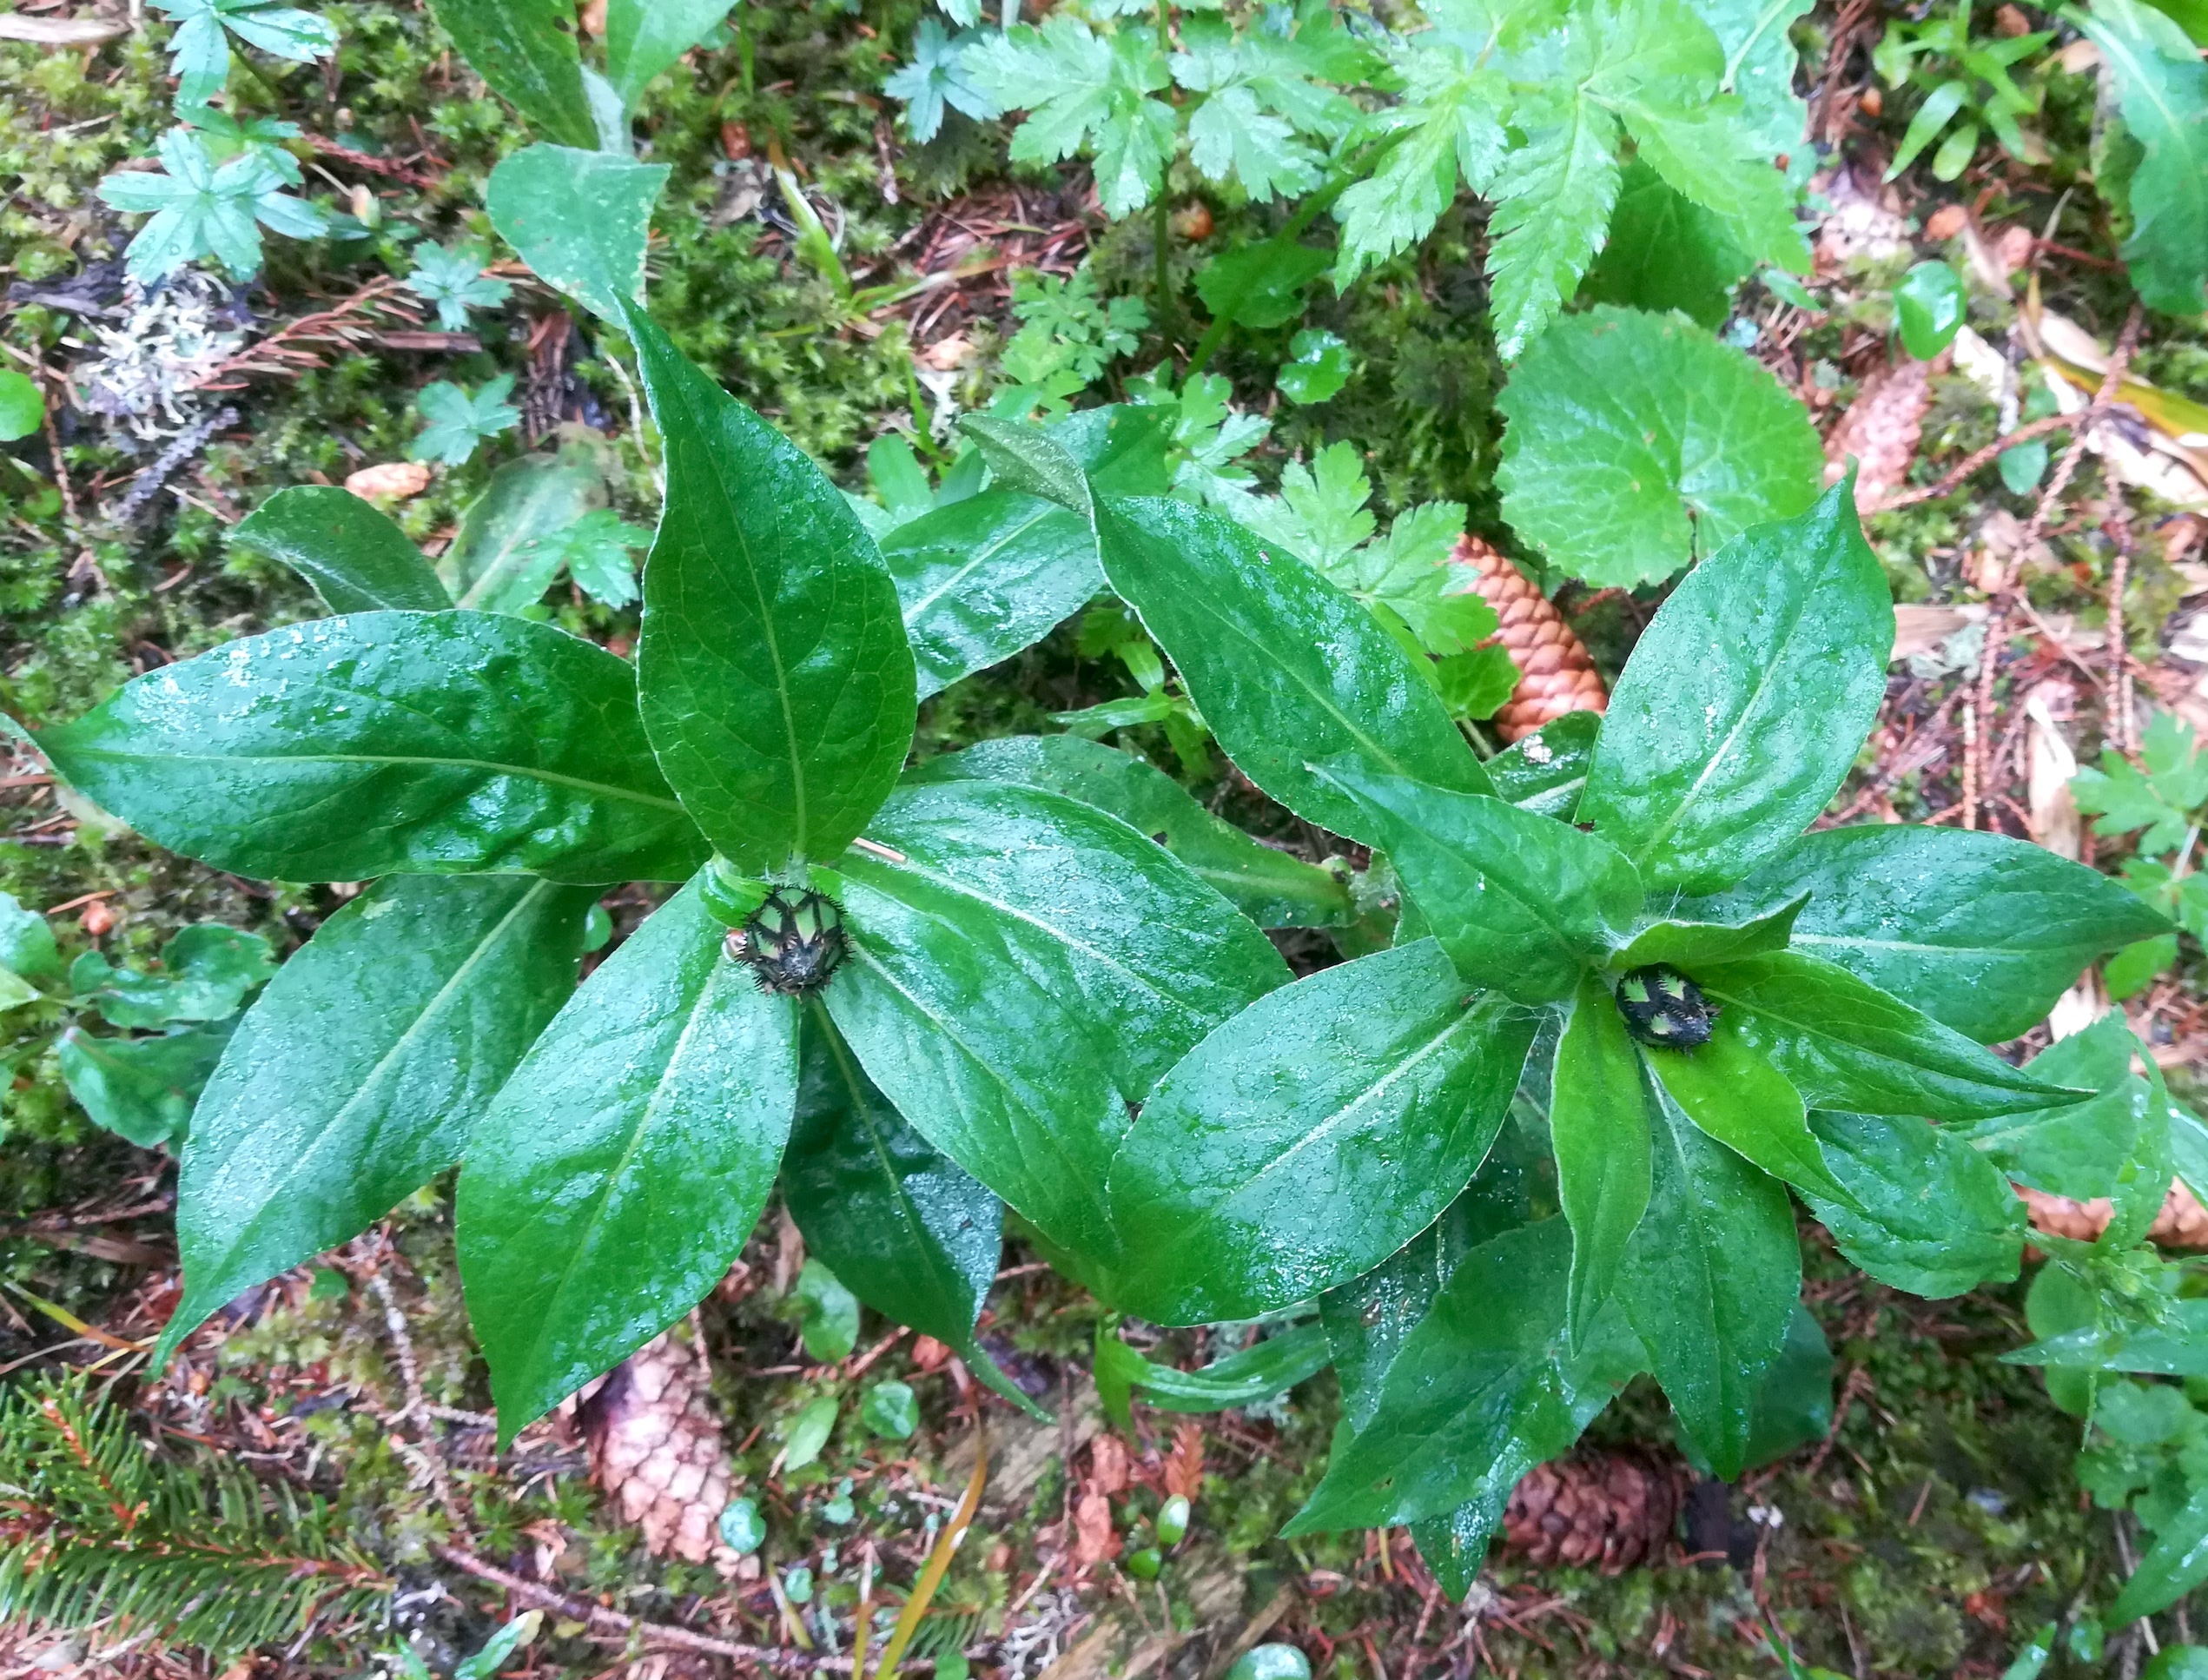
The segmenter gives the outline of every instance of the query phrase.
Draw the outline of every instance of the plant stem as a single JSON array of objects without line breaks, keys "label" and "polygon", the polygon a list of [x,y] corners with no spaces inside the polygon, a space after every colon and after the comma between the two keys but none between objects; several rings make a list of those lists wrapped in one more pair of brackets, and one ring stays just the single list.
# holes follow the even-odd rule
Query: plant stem
[{"label": "plant stem", "polygon": [[1175,301],[1171,292],[1169,265],[1170,207],[1165,184],[1162,181],[1154,212],[1154,281],[1160,327],[1169,352],[1174,335]]}]

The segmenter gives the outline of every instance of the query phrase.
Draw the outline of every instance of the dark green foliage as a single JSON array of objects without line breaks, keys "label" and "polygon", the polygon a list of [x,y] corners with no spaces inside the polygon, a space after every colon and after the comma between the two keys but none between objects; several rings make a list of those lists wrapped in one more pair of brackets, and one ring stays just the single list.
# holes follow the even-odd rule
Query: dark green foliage
[{"label": "dark green foliage", "polygon": [[203,1469],[154,1456],[123,1408],[93,1398],[89,1378],[19,1379],[0,1395],[0,1618],[76,1630],[103,1623],[108,1635],[139,1634],[203,1650],[218,1664],[255,1646],[369,1614],[394,1585],[374,1560],[340,1538],[327,1505],[280,1482],[262,1483],[233,1466]]}]

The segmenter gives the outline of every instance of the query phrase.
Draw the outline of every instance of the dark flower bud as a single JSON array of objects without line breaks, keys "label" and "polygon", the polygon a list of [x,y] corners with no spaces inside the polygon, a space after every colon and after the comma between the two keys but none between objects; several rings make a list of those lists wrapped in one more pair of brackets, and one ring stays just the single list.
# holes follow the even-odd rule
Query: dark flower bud
[{"label": "dark flower bud", "polygon": [[1667,965],[1652,965],[1630,971],[1620,980],[1616,995],[1618,1009],[1632,1037],[1651,1047],[1689,1049],[1708,1042],[1720,1010],[1709,1003],[1692,981]]}]

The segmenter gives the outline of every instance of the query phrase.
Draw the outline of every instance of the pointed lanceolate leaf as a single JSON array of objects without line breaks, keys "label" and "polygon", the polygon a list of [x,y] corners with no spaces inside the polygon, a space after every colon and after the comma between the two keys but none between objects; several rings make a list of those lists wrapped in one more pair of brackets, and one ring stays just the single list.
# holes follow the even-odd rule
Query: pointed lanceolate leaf
[{"label": "pointed lanceolate leaf", "polygon": [[156,1352],[156,1367],[194,1326],[244,1290],[347,1240],[459,1159],[472,1128],[539,1033],[573,990],[584,916],[596,893],[510,875],[443,879],[394,876],[378,883],[337,912],[281,969],[242,1021],[201,1104],[183,1156],[177,1203],[185,1291]]},{"label": "pointed lanceolate leaf", "polygon": [[1796,952],[1782,952],[1703,969],[1695,977],[1708,998],[1742,1015],[1736,1024],[1745,1042],[1762,1052],[1814,1107],[1967,1119],[2065,1105],[2079,1097],[2013,1067],[1966,1038],[1834,965]]},{"label": "pointed lanceolate leaf", "polygon": [[1594,975],[1581,976],[1569,1022],[1559,1040],[1551,1084],[1550,1124],[1556,1158],[1559,1200],[1572,1233],[1569,1320],[1575,1339],[1584,1336],[1600,1308],[1611,1296],[1632,1235],[1647,1209],[1651,1189],[1651,1101],[1640,1061],[1609,989]]},{"label": "pointed lanceolate leaf", "polygon": [[1080,736],[1005,737],[932,759],[907,774],[907,781],[973,779],[1008,782],[1061,794],[1114,815],[1162,846],[1261,928],[1344,926],[1356,916],[1345,876],[1260,843],[1209,811],[1174,779],[1143,759]]},{"label": "pointed lanceolate leaf", "polygon": [[1073,512],[1012,489],[993,489],[934,510],[897,527],[882,540],[882,556],[895,579],[918,672],[918,691],[923,698],[971,672],[1005,659],[1039,639],[1104,587],[1087,521]]},{"label": "pointed lanceolate leaf", "polygon": [[1673,1100],[1702,1129],[1773,1176],[1834,1202],[1848,1203],[1852,1196],[1829,1169],[1808,1121],[1801,1096],[1776,1068],[1747,1042],[1737,1022],[1721,1015],[1707,1042],[1690,1050],[1648,1047],[1643,1054]]},{"label": "pointed lanceolate leaf", "polygon": [[1350,755],[1371,771],[1473,794],[1490,791],[1488,781],[1433,687],[1371,613],[1291,553],[1273,551],[1244,528],[1214,513],[1169,499],[1105,498],[1095,514],[1099,551],[1107,579],[1168,654],[1222,748],[1261,789],[1313,823],[1354,838],[1371,839],[1364,808],[1306,767]]},{"label": "pointed lanceolate leaf", "polygon": [[1484,795],[1460,793],[1368,771],[1352,757],[1315,766],[1312,772],[1360,810],[1363,832],[1392,861],[1405,888],[1467,984],[1500,990],[1524,1003],[1544,1002],[1570,995],[1584,962],[1610,946],[1641,909],[1642,890],[1636,871],[1612,846],[1570,825]]},{"label": "pointed lanceolate leaf", "polygon": [[679,1319],[718,1280],[742,1247],[771,1187],[791,1122],[797,1088],[797,1022],[791,1000],[759,991],[749,969],[722,954],[725,928],[706,912],[693,883],[660,908],[589,977],[515,1070],[471,1137],[456,1199],[457,1241],[469,1313],[489,1365],[501,1441]]},{"label": "pointed lanceolate leaf", "polygon": [[1737,960],[1788,948],[1792,929],[1807,900],[1805,894],[1765,915],[1748,916],[1738,923],[1678,919],[1653,922],[1639,929],[1627,946],[1611,958],[1611,967],[1621,971],[1653,964],[1665,964],[1690,969],[1699,965]]},{"label": "pointed lanceolate leaf", "polygon": [[264,553],[288,565],[310,584],[334,613],[348,613],[383,608],[437,611],[453,603],[427,560],[390,517],[349,491],[330,486],[295,486],[277,492],[232,531],[232,543]]},{"label": "pointed lanceolate leaf", "polygon": [[1721,1478],[1733,1478],[1743,1466],[1762,1378],[1779,1353],[1800,1289],[1800,1253],[1791,1207],[1783,1187],[1699,1130],[1669,1101],[1656,1104],[1653,1188],[1649,1207],[1635,1237],[1621,1281],[1620,1298],[1683,1431]]},{"label": "pointed lanceolate leaf", "polygon": [[1578,815],[1634,861],[1649,887],[1709,892],[1731,883],[1795,839],[1828,802],[1851,765],[1882,701],[1894,626],[1888,585],[1854,516],[1851,481],[1843,481],[1801,517],[1749,529],[1695,571],[1666,602],[1641,638],[1613,694]]},{"label": "pointed lanceolate leaf", "polygon": [[733,0],[610,0],[605,15],[608,76],[625,108],[634,109],[651,79],[675,64],[685,51],[704,40],[726,15]]},{"label": "pointed lanceolate leaf", "polygon": [[823,995],[830,1015],[870,1080],[920,1134],[1071,1254],[1108,1261],[1114,1248],[1102,1192],[1110,1158],[1127,1124],[1127,1108],[1073,996],[1027,973],[1008,942],[1017,930],[988,901],[852,853],[835,889],[843,909],[850,950]]},{"label": "pointed lanceolate leaf", "polygon": [[901,855],[902,862],[853,853],[840,866],[847,876],[887,890],[890,876],[904,876],[968,903],[992,924],[1007,956],[1087,1025],[1088,1039],[1128,1101],[1142,1101],[1160,1077],[1206,1033],[1290,977],[1286,965],[1259,929],[1155,843],[1095,808],[1037,789],[971,781],[901,786],[869,826],[869,837]]},{"label": "pointed lanceolate leaf", "polygon": [[916,687],[894,585],[873,543],[837,490],[806,456],[683,357],[639,309],[627,316],[666,452],[667,499],[645,576],[638,681],[644,723],[666,777],[717,849],[748,874],[765,874],[797,859],[833,860],[862,830],[893,786],[911,739]]},{"label": "pointed lanceolate leaf", "polygon": [[380,612],[313,621],[237,642],[137,678],[84,718],[41,732],[36,743],[71,784],[159,844],[235,874],[298,882],[357,880],[390,872],[448,874],[524,871],[575,883],[678,877],[698,865],[706,847],[652,763],[637,717],[634,678],[626,662],[559,628],[507,617],[449,610],[433,613]]},{"label": "pointed lanceolate leaf", "polygon": [[1563,1352],[1570,1238],[1561,1220],[1550,1220],[1496,1237],[1465,1257],[1390,1365],[1369,1423],[1335,1452],[1319,1486],[1283,1532],[1287,1535],[1444,1518],[1472,1501],[1491,1523],[1518,1478],[1536,1465],[1568,1449],[1590,1419],[1640,1366],[1638,1351],[1613,1315],[1576,1357]]},{"label": "pointed lanceolate leaf", "polygon": [[2089,962],[2125,945],[2166,932],[2169,924],[2139,896],[2104,875],[2036,845],[1998,835],[1907,825],[1870,824],[1805,834],[1768,861],[1722,899],[1703,901],[1697,913],[1766,905],[1809,894],[1792,933],[1795,949],[1829,960],[1980,1042],[2004,1042],[2034,1026]]},{"label": "pointed lanceolate leaf", "polygon": [[2208,1488],[2195,1485],[2184,1505],[2158,1525],[2152,1543],[2106,1615],[2105,1624],[2112,1629],[2125,1628],[2139,1618],[2166,1609],[2208,1577]]},{"label": "pointed lanceolate leaf", "polygon": [[1477,1169],[1500,1127],[1534,1034],[1533,1015],[1492,995],[1471,997],[1437,945],[1423,940],[1321,972],[1266,997],[1212,1034],[1160,1085],[1121,1146],[1110,1170],[1111,1211],[1127,1259],[1114,1284],[1117,1303],[1159,1322],[1186,1324],[1254,1316],[1309,1297],[1375,1266],[1439,1214]]},{"label": "pointed lanceolate leaf", "polygon": [[565,145],[539,144],[506,157],[493,170],[485,188],[485,204],[493,227],[540,279],[572,297],[607,321],[621,324],[626,304],[641,299],[651,213],[670,173],[668,166]]},{"label": "pointed lanceolate leaf", "polygon": [[584,87],[573,11],[559,0],[434,0],[435,17],[479,76],[550,139],[586,149],[597,144],[597,133]]},{"label": "pointed lanceolate leaf", "polygon": [[803,1022],[797,1115],[783,1167],[783,1194],[809,1248],[862,1300],[898,1322],[956,1349],[974,1372],[1007,1399],[1039,1417],[1043,1415],[974,1340],[975,1323],[995,1274],[1002,1249],[1002,1205],[994,1194],[921,1138],[875,1088],[816,999]]},{"label": "pointed lanceolate leaf", "polygon": [[1993,1164],[1958,1134],[1911,1116],[1877,1116],[1823,1109],[1809,1116],[1828,1166],[1851,1194],[1854,1206],[1828,1200],[1807,1189],[1805,1199],[1848,1260],[1881,1283],[1929,1300],[1953,1297],[1987,1281],[2012,1282],[2018,1274],[2026,1224],[2024,1205]]}]

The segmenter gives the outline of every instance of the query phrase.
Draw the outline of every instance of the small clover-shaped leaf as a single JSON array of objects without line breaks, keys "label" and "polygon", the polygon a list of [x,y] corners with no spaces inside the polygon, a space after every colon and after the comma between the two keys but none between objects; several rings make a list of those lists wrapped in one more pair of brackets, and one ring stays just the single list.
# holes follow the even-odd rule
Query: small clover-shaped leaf
[{"label": "small clover-shaped leaf", "polygon": [[1339,393],[1349,378],[1352,367],[1348,344],[1337,334],[1323,329],[1305,329],[1295,335],[1290,345],[1291,360],[1280,367],[1276,381],[1282,394],[1299,405],[1325,402]]},{"label": "small clover-shaped leaf", "polygon": [[180,127],[163,135],[155,148],[163,171],[118,171],[99,182],[100,197],[114,208],[151,215],[128,248],[128,268],[131,277],[149,284],[202,257],[214,257],[236,279],[251,275],[261,265],[262,246],[256,222],[293,237],[311,237],[325,230],[327,220],[320,208],[283,193],[288,177],[257,143],[218,164],[205,135]]},{"label": "small clover-shaped leaf", "polygon": [[417,398],[417,409],[427,423],[408,450],[411,460],[440,460],[449,466],[465,465],[480,442],[514,428],[521,413],[506,401],[514,384],[512,375],[500,375],[489,381],[472,396],[458,385],[439,380],[425,388]]},{"label": "small clover-shaped leaf", "polygon": [[2112,836],[2140,830],[2136,845],[2143,856],[2152,857],[2174,851],[2185,843],[2202,804],[2208,802],[2208,754],[2202,753],[2189,726],[2166,712],[2153,716],[2141,737],[2139,768],[2112,749],[2104,751],[2101,768],[2081,770],[2070,785],[2079,810],[2096,816],[2095,832]]},{"label": "small clover-shaped leaf", "polygon": [[[563,566],[577,585],[603,605],[618,609],[638,599],[634,552],[650,547],[652,532],[625,522],[611,508],[597,508],[559,531],[530,539],[522,546],[528,558],[523,568],[531,574],[553,577]],[[540,566],[539,563],[553,555],[550,566]]]},{"label": "small clover-shaped leaf", "polygon": [[924,143],[939,133],[947,106],[981,121],[999,115],[995,103],[970,79],[963,62],[966,47],[979,37],[968,32],[952,36],[933,17],[922,20],[916,33],[913,61],[895,71],[883,83],[885,94],[906,102],[905,123],[913,140]]},{"label": "small clover-shaped leaf", "polygon": [[505,303],[512,290],[507,282],[486,274],[485,254],[479,247],[466,243],[448,248],[426,244],[417,249],[415,268],[404,283],[410,291],[437,308],[439,322],[446,332],[465,330],[470,310],[493,308]]}]

